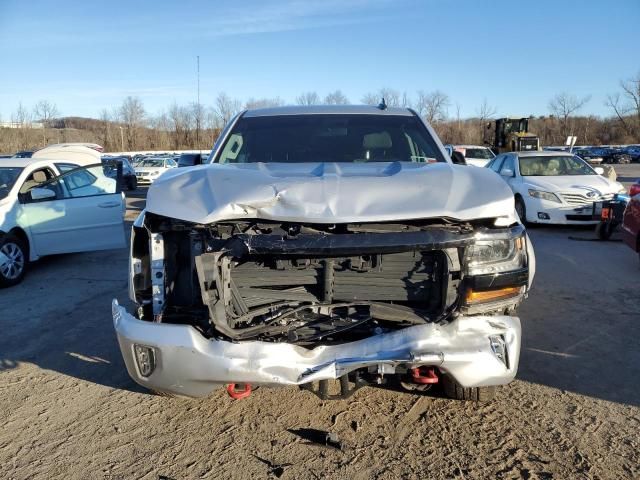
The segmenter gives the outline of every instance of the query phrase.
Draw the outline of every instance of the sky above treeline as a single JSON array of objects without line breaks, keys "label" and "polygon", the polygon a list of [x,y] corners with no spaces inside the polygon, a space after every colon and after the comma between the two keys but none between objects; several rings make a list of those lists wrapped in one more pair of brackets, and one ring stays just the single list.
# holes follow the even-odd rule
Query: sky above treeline
[{"label": "sky above treeline", "polygon": [[19,102],[30,108],[41,98],[56,104],[60,115],[98,117],[101,110],[117,107],[127,95],[140,97],[149,115],[157,114],[174,102],[185,105],[197,99],[196,56],[200,57],[200,102],[207,107],[221,91],[239,99],[279,97],[290,104],[303,92],[316,91],[320,97],[339,88],[352,103],[360,103],[365,94],[387,86],[414,98],[417,91],[442,91],[450,97],[449,115],[474,116],[484,99],[502,115],[548,115],[548,101],[557,93],[566,92],[590,99],[579,113],[606,116],[612,114],[605,105],[606,95],[620,91],[619,81],[640,73],[640,0],[578,0],[519,2],[496,0],[305,0],[143,1],[44,1],[0,0],[0,119],[9,121]]}]

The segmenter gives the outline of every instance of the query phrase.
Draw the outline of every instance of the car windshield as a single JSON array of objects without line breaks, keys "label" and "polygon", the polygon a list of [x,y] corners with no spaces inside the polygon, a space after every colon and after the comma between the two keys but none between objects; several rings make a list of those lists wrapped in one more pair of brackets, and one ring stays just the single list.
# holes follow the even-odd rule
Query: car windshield
[{"label": "car windshield", "polygon": [[162,159],[144,159],[137,163],[136,166],[141,167],[163,167],[165,161]]},{"label": "car windshield", "polygon": [[540,156],[520,157],[519,162],[520,172],[522,176],[554,176],[577,175],[596,175],[596,173],[588,164],[578,157],[565,155],[563,156]]},{"label": "car windshield", "polygon": [[430,134],[418,118],[411,116],[351,114],[305,114],[277,116],[245,117],[239,119],[220,150],[216,163],[239,163],[274,162],[295,163],[318,162],[390,162],[394,161],[428,163],[446,161]]},{"label": "car windshield", "polygon": [[6,198],[9,192],[15,183],[23,168],[17,167],[0,167],[0,199]]},{"label": "car windshield", "polygon": [[488,149],[484,148],[466,148],[465,157],[475,159],[485,159],[489,160],[494,157],[493,153]]}]

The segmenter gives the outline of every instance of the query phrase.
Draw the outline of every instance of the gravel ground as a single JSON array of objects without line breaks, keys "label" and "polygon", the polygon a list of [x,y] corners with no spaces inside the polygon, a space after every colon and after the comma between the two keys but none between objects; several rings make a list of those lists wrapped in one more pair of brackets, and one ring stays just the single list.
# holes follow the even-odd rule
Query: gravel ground
[{"label": "gravel ground", "polygon": [[[0,479],[116,479],[279,478],[286,479],[505,478],[554,479],[583,478],[640,478],[640,297],[638,293],[640,266],[636,254],[619,242],[579,242],[567,237],[594,238],[590,229],[536,228],[530,231],[539,261],[533,292],[519,311],[523,324],[523,349],[518,380],[500,390],[494,402],[482,406],[445,400],[435,392],[430,396],[405,393],[392,389],[365,387],[347,401],[325,402],[297,388],[259,389],[246,400],[234,401],[221,391],[201,400],[169,399],[148,394],[129,379],[119,353],[110,316],[110,299],[126,299],[126,250],[45,258],[33,267],[23,284],[0,293]],[[337,433],[343,444],[342,451],[316,443],[328,431]],[[141,207],[142,200],[131,200],[130,207]]]}]

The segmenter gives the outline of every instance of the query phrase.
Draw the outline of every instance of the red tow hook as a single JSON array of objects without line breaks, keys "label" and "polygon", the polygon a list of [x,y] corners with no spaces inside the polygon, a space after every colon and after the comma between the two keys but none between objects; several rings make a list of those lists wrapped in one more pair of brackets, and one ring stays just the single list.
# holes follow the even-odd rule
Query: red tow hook
[{"label": "red tow hook", "polygon": [[[227,385],[226,389],[229,396],[235,400],[243,399],[251,395],[252,390],[251,389],[251,385],[247,383],[243,384],[237,384],[233,383]],[[237,385],[243,385],[243,390],[237,390]]]},{"label": "red tow hook", "polygon": [[416,368],[411,368],[412,378],[415,383],[422,384],[434,384],[438,383],[439,379],[435,371],[434,367],[421,366]]}]

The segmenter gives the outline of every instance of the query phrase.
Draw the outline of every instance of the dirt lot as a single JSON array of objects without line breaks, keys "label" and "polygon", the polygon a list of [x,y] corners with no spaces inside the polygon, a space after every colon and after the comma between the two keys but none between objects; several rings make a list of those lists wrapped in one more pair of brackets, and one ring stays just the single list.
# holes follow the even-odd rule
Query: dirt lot
[{"label": "dirt lot", "polygon": [[[119,353],[110,316],[111,298],[126,299],[126,250],[53,257],[37,262],[22,285],[0,293],[0,478],[128,479],[257,478],[358,478],[532,478],[640,478],[640,296],[638,292],[640,265],[636,254],[619,242],[585,242],[570,240],[568,236],[593,237],[591,229],[536,228],[529,231],[538,257],[538,271],[532,294],[520,310],[525,337],[518,380],[500,390],[495,402],[480,407],[429,396],[408,394],[389,389],[363,388],[347,401],[325,402],[296,388],[259,390],[246,400],[234,401],[221,391],[204,400],[167,399],[144,392],[129,379]],[[343,451],[315,444],[321,430],[336,432],[344,443]],[[640,167],[633,165],[620,172],[624,180],[640,176]],[[142,199],[131,199],[130,207],[142,208]]]}]

